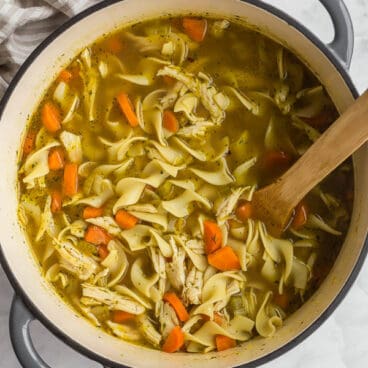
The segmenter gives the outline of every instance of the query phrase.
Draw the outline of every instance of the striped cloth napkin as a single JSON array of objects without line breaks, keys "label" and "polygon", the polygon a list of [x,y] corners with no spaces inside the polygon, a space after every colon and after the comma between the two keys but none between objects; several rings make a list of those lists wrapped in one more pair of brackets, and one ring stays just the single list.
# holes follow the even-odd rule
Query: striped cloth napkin
[{"label": "striped cloth napkin", "polygon": [[32,51],[53,31],[70,17],[90,6],[100,1],[98,0],[0,0],[0,98],[2,97],[8,85],[18,69]]}]

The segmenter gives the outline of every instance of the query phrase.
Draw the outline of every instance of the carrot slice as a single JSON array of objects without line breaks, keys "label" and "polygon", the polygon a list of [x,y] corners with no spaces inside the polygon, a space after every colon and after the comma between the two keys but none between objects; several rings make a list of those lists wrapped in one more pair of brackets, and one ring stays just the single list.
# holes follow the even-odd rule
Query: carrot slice
[{"label": "carrot slice", "polygon": [[207,258],[209,264],[218,269],[222,271],[225,271],[237,269],[242,269],[238,258],[233,249],[229,245],[222,248],[214,252],[215,253],[208,254]]},{"label": "carrot slice", "polygon": [[273,150],[265,153],[265,154],[262,161],[262,166],[266,169],[270,170],[279,169],[285,169],[290,166],[292,162],[292,158],[291,155],[283,151]]},{"label": "carrot slice", "polygon": [[47,131],[51,133],[56,133],[61,127],[61,114],[59,108],[52,102],[46,102],[42,108],[41,117],[42,122]]},{"label": "carrot slice", "polygon": [[33,131],[29,131],[26,136],[24,140],[23,147],[23,155],[24,157],[28,155],[33,149],[35,141],[36,135],[37,134]]},{"label": "carrot slice", "polygon": [[204,226],[204,234],[205,250],[207,254],[209,254],[215,251],[220,248],[221,248],[222,244],[222,232],[218,225],[214,222],[206,220],[205,220],[203,224]]},{"label": "carrot slice", "polygon": [[50,204],[51,211],[52,213],[56,213],[60,211],[62,207],[62,195],[60,191],[56,190],[55,190],[51,192],[51,206]]},{"label": "carrot slice", "polygon": [[66,82],[64,83],[69,83],[73,77],[73,76],[72,72],[66,69],[65,69],[61,71],[58,77],[58,80],[61,81]]},{"label": "carrot slice", "polygon": [[98,252],[99,257],[103,260],[109,255],[109,252],[106,245],[100,245],[97,250]]},{"label": "carrot slice", "polygon": [[64,169],[64,194],[70,197],[74,196],[78,191],[78,165],[74,163],[66,163]]},{"label": "carrot slice", "polygon": [[202,320],[208,322],[206,321],[210,321],[210,317],[209,316],[205,314],[201,314]]},{"label": "carrot slice", "polygon": [[193,41],[200,42],[204,40],[206,34],[207,28],[207,20],[205,19],[189,18],[184,18],[183,21],[183,27],[186,33]]},{"label": "carrot slice", "polygon": [[164,294],[163,299],[163,300],[167,302],[172,306],[176,313],[180,321],[184,322],[188,320],[189,319],[189,315],[183,304],[176,294],[172,292],[168,292]]},{"label": "carrot slice", "polygon": [[169,131],[174,133],[178,131],[179,129],[179,123],[175,115],[172,111],[168,110],[165,110],[163,114],[163,127]]},{"label": "carrot slice", "polygon": [[214,322],[221,326],[224,324],[224,319],[218,312],[214,312],[213,319]]},{"label": "carrot slice", "polygon": [[128,212],[124,210],[120,210],[116,213],[115,218],[115,219],[119,226],[124,229],[130,229],[134,227],[137,223],[138,222],[138,218],[128,213]]},{"label": "carrot slice", "polygon": [[77,90],[79,90],[83,88],[83,82],[81,78],[79,65],[75,65],[69,68],[69,72],[71,73],[71,78],[69,81],[69,85],[73,88]]},{"label": "carrot slice", "polygon": [[181,329],[180,326],[177,326],[173,328],[163,344],[162,349],[165,352],[169,353],[173,353],[177,351],[183,346],[184,342],[184,334]]},{"label": "carrot slice", "polygon": [[95,208],[97,207],[94,207],[88,206],[84,208],[83,213],[83,218],[85,219],[94,218],[102,216],[102,215],[104,211],[103,207]]},{"label": "carrot slice", "polygon": [[274,294],[273,299],[274,303],[281,307],[281,308],[286,309],[289,305],[290,299],[288,294],[284,291],[283,295],[278,293]]},{"label": "carrot slice", "polygon": [[244,222],[251,218],[253,213],[253,208],[251,202],[247,201],[244,201],[238,206],[235,212],[237,218],[242,221]]},{"label": "carrot slice", "polygon": [[173,86],[176,82],[177,80],[175,78],[165,75],[162,77],[165,84],[169,86]]},{"label": "carrot slice", "polygon": [[112,321],[116,323],[122,323],[133,319],[137,316],[133,314],[128,312],[117,310],[116,310],[112,312]]},{"label": "carrot slice", "polygon": [[125,116],[129,124],[133,127],[135,127],[139,124],[137,116],[134,110],[133,106],[129,97],[126,93],[122,92],[118,94],[117,99],[121,110]]},{"label": "carrot slice", "polygon": [[318,115],[309,118],[305,117],[301,119],[311,126],[319,130],[323,130],[327,128],[334,121],[336,117],[334,112],[333,109],[328,108],[324,108]]},{"label": "carrot slice", "polygon": [[64,152],[62,148],[58,147],[57,148],[51,149],[48,156],[48,165],[49,169],[54,171],[62,169],[64,166]]},{"label": "carrot slice", "polygon": [[307,221],[308,215],[308,209],[305,203],[304,202],[300,202],[295,209],[294,217],[291,224],[291,227],[295,229],[298,229],[304,226]]},{"label": "carrot slice", "polygon": [[79,77],[80,77],[80,67],[78,64],[73,66],[70,69],[71,75],[72,73],[72,78],[75,79]]},{"label": "carrot slice", "polygon": [[120,53],[123,49],[123,44],[121,40],[116,36],[113,36],[106,40],[106,49],[110,52],[115,54]]},{"label": "carrot slice", "polygon": [[107,245],[112,238],[111,237],[107,232],[106,230],[98,226],[94,225],[90,225],[87,229],[84,238],[87,242],[97,245]]},{"label": "carrot slice", "polygon": [[230,348],[236,347],[236,340],[224,335],[216,335],[215,339],[216,343],[217,351],[221,351],[226,350]]}]

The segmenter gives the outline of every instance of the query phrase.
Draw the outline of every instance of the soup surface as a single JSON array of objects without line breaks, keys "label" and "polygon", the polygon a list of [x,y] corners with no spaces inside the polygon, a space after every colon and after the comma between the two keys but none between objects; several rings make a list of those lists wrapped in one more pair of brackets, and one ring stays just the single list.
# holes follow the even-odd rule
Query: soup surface
[{"label": "soup surface", "polygon": [[63,70],[49,88],[30,121],[21,151],[19,170],[19,219],[46,278],[69,304],[98,327],[122,339],[167,351],[206,352],[231,348],[258,335],[269,337],[276,333],[286,317],[301,306],[326,276],[338,253],[349,223],[353,189],[351,161],[343,164],[297,206],[291,224],[280,240],[269,235],[265,226],[253,216],[252,195],[256,189],[274,181],[298,159],[338,115],[329,97],[318,81],[298,59],[280,45],[242,25],[219,19],[175,18],[146,21],[107,36],[86,48]]}]

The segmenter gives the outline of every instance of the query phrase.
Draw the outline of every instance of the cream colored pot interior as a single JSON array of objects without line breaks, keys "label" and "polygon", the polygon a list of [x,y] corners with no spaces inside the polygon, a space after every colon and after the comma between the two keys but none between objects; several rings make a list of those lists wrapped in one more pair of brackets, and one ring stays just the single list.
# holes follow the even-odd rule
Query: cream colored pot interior
[{"label": "cream colored pot interior", "polygon": [[289,25],[271,14],[252,5],[233,0],[127,0],[107,7],[92,14],[72,26],[54,40],[33,62],[15,88],[6,106],[0,122],[0,159],[2,171],[0,186],[0,220],[1,232],[0,239],[6,261],[27,296],[37,307],[42,314],[61,331],[89,350],[113,362],[136,367],[164,368],[181,367],[226,367],[240,365],[254,360],[270,353],[287,343],[301,333],[321,315],[340,291],[351,272],[359,256],[366,235],[368,206],[367,196],[368,180],[368,154],[366,145],[354,156],[356,186],[355,191],[355,203],[352,222],[346,241],[333,269],[325,282],[310,300],[298,311],[288,319],[274,338],[253,340],[233,350],[205,355],[185,354],[181,353],[169,355],[161,352],[135,346],[108,335],[94,327],[78,316],[58,298],[42,278],[17,221],[16,211],[17,201],[15,188],[17,160],[17,151],[27,118],[33,111],[41,97],[40,93],[45,90],[62,66],[68,63],[70,59],[84,47],[105,33],[129,23],[166,14],[207,13],[225,17],[240,16],[250,25],[256,25],[259,29],[277,39],[282,40],[304,60],[318,74],[341,113],[353,101],[353,97],[341,76],[325,55],[304,36]]}]

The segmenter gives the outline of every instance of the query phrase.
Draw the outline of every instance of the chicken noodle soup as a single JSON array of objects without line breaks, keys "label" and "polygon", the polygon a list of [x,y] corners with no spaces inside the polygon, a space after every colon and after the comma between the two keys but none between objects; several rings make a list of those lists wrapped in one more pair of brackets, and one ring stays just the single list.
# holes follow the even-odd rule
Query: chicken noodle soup
[{"label": "chicken noodle soup", "polygon": [[139,23],[99,40],[85,49],[63,70],[51,85],[30,121],[23,145],[19,174],[19,219],[46,278],[69,304],[96,326],[119,338],[166,351],[206,352],[229,349],[258,335],[266,338],[275,334],[285,318],[302,305],[319,285],[330,269],[338,253],[349,223],[352,199],[352,164],[345,162],[297,206],[290,226],[280,239],[274,238],[253,215],[252,196],[255,190],[273,181],[291,166],[337,117],[337,112],[325,90],[305,66],[285,48],[243,25],[225,19],[185,18],[159,19]]}]

